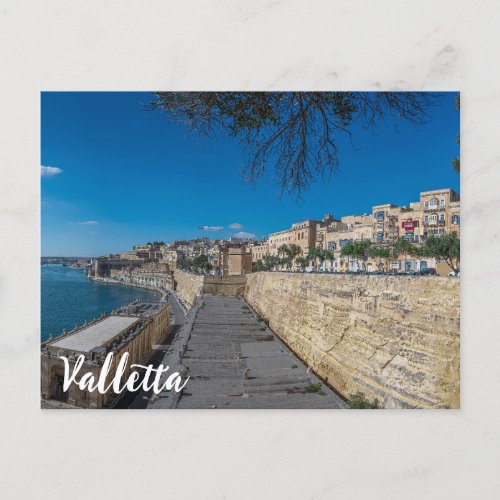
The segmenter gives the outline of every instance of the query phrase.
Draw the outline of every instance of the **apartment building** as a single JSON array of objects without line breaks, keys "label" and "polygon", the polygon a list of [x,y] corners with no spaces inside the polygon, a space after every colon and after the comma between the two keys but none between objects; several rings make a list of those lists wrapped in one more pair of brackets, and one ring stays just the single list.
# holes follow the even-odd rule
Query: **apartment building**
[{"label": "apartment building", "polygon": [[[294,244],[300,246],[302,255],[306,255],[310,248],[320,248],[332,251],[334,258],[324,263],[325,269],[342,270],[357,270],[341,254],[342,248],[350,242],[367,240],[374,244],[381,245],[393,243],[402,236],[412,242],[423,243],[428,236],[454,233],[460,236],[460,195],[450,188],[421,192],[419,201],[410,203],[409,206],[400,206],[388,203],[373,206],[369,214],[343,216],[339,221],[328,214],[320,221],[310,219],[292,224],[290,229],[270,234],[267,244],[251,247],[253,263],[263,259],[264,254],[277,255],[279,246]],[[418,270],[427,262],[407,261],[396,261],[390,264],[392,269],[407,270]],[[370,268],[375,263],[369,263]]]}]

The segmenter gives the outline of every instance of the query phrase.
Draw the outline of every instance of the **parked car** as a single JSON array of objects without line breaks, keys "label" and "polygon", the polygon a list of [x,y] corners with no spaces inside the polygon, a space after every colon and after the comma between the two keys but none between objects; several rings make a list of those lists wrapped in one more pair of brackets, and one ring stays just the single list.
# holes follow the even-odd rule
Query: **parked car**
[{"label": "parked car", "polygon": [[420,275],[436,275],[436,269],[432,268],[427,268],[421,271],[420,270]]}]

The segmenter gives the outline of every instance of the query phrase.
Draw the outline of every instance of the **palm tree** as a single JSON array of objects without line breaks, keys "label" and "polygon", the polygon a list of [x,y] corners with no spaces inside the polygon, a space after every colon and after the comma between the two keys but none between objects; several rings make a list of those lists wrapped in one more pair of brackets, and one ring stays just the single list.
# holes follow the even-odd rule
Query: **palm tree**
[{"label": "palm tree", "polygon": [[287,268],[290,264],[291,260],[289,256],[290,256],[290,250],[288,246],[289,245],[283,244],[277,248],[278,257],[281,257],[281,264],[285,265]]},{"label": "palm tree", "polygon": [[298,245],[294,244],[290,244],[288,248],[289,250],[289,255],[292,263],[302,252],[301,248]]}]

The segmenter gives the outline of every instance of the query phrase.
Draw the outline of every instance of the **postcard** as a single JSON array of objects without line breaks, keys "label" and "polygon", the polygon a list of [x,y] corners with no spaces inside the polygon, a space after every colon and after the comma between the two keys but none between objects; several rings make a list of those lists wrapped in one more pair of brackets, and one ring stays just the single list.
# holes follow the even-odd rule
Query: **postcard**
[{"label": "postcard", "polygon": [[460,407],[460,214],[459,93],[455,92],[41,92],[41,408],[55,409],[442,409]]}]

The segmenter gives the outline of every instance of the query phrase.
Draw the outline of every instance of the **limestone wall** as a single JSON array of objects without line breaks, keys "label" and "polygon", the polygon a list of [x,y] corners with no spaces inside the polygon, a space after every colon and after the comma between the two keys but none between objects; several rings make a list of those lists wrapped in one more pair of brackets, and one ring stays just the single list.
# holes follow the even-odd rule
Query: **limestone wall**
[{"label": "limestone wall", "polygon": [[380,407],[393,408],[459,408],[460,320],[460,278],[428,277],[332,275],[260,272],[248,275],[245,297],[252,307],[269,321],[270,327],[321,377],[346,398],[360,391],[372,402],[376,400]]},{"label": "limestone wall", "polygon": [[174,271],[174,289],[176,293],[186,305],[189,308],[193,307],[196,297],[202,293],[204,276],[192,274],[176,269]]},{"label": "limestone wall", "polygon": [[229,276],[225,277],[215,276],[205,276],[204,279],[203,293],[211,295],[215,295],[230,296],[234,297],[243,296],[245,291],[246,280],[245,276]]},{"label": "limestone wall", "polygon": [[193,306],[196,296],[203,294],[229,296],[244,296],[246,280],[244,276],[232,276],[224,277],[207,275],[207,276],[196,275],[176,269],[174,272],[174,282],[175,290],[177,294],[190,309]]}]

